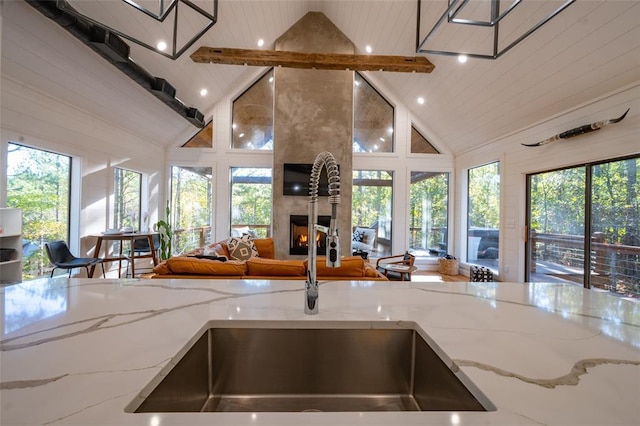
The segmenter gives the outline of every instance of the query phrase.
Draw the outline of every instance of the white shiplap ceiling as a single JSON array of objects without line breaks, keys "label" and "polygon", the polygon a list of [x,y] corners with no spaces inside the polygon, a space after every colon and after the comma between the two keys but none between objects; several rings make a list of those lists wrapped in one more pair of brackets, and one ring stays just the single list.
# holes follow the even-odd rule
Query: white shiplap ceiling
[{"label": "white shiplap ceiling", "polygon": [[[579,0],[498,60],[471,59],[462,65],[454,57],[426,55],[436,66],[432,74],[370,73],[374,80],[379,82],[410,110],[420,128],[426,130],[435,143],[454,153],[461,153],[640,81],[640,2],[636,0]],[[359,53],[365,53],[365,45],[373,46],[373,54],[410,56],[416,54],[417,0],[219,0],[217,23],[181,57],[174,61],[131,43],[131,57],[152,74],[167,79],[177,90],[177,97],[206,114],[224,96],[235,91],[256,70],[245,67],[193,63],[188,55],[201,46],[257,49],[257,39],[265,39],[264,49],[270,49],[277,38],[309,11],[321,11],[353,41]],[[30,85],[83,108],[160,145],[177,146],[185,141],[177,139],[196,129],[153,97],[111,71],[103,87],[81,82],[97,72],[96,67],[113,67],[59,27],[53,30],[62,32],[70,40],[62,46],[47,46],[46,32],[32,25],[58,26],[19,0],[22,5],[4,5],[2,72],[10,79]],[[116,0],[71,0],[71,4],[79,10],[85,9],[116,26],[153,41],[160,27],[133,9],[117,7]],[[486,33],[472,34],[465,28],[440,33],[433,41],[437,48],[478,49],[486,45]],[[523,0],[523,13],[514,14],[513,21],[504,25],[503,36],[513,38],[523,22],[531,22],[532,17],[564,2],[556,0]],[[426,25],[442,13],[446,0],[423,0],[421,37],[426,36]],[[53,76],[33,71],[42,59],[52,63],[62,59]],[[72,49],[85,49],[95,56],[95,64],[79,63]],[[487,0],[470,0],[470,16],[478,17]],[[194,31],[196,19],[190,19],[181,29]],[[211,1],[197,0],[197,4],[210,8]],[[423,106],[415,102],[419,95],[427,101]],[[34,53],[38,46],[45,46],[46,53]],[[209,90],[206,97],[199,96],[202,88]],[[100,95],[101,102],[90,101]],[[54,89],[48,80],[55,78]]]}]

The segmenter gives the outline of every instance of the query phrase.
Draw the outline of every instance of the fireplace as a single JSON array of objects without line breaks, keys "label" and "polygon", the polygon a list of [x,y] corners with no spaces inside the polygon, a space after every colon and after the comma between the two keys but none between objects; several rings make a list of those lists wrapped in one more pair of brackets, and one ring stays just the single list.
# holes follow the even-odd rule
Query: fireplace
[{"label": "fireplace", "polygon": [[[306,255],[308,252],[308,215],[290,215],[290,240],[289,255]],[[321,232],[317,232],[316,241],[318,255],[326,255],[326,234]],[[331,216],[327,215],[328,216],[318,216],[318,225],[329,227]]]}]

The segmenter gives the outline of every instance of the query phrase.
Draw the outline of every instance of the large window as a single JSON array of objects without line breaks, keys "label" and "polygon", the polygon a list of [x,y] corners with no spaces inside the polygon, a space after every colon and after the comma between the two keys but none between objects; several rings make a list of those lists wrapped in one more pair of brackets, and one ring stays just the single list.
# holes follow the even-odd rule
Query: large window
[{"label": "large window", "polygon": [[246,234],[262,238],[271,236],[272,194],[272,168],[231,168],[231,236],[238,236]]},{"label": "large window", "polygon": [[173,166],[171,170],[171,198],[170,221],[174,232],[173,249],[174,254],[181,253],[210,243],[210,228],[212,217],[212,187],[211,183],[212,167],[195,167]]},{"label": "large window", "polygon": [[358,73],[355,73],[354,88],[354,107],[353,152],[392,152],[394,147],[393,143],[394,129],[394,108],[383,96]]},{"label": "large window", "polygon": [[23,219],[23,280],[46,275],[50,270],[49,263],[44,247],[45,242],[60,240],[69,241],[69,215],[71,172],[71,157],[36,149],[9,142],[7,165],[7,206],[22,209]]},{"label": "large window", "polygon": [[412,254],[419,256],[427,256],[438,257],[446,255],[448,250],[448,173],[420,172],[411,172],[410,179],[410,209],[409,213],[410,227],[410,237],[409,248]]},{"label": "large window", "polygon": [[141,217],[141,190],[142,174],[125,169],[115,168],[114,173],[114,207],[113,211],[114,215],[113,222],[115,229],[130,228],[135,231],[140,229]]},{"label": "large window", "polygon": [[500,168],[499,161],[468,170],[468,193],[467,258],[468,263],[486,266],[497,270],[498,266],[499,247],[500,187]]},{"label": "large window", "polygon": [[557,281],[581,283],[588,288],[597,288],[618,294],[636,297],[640,296],[640,203],[638,199],[640,192],[640,157],[635,157],[528,175],[528,217],[529,235],[527,247],[527,281]]},{"label": "large window", "polygon": [[373,257],[391,255],[392,229],[393,177],[393,171],[371,170],[353,170],[352,206],[352,228],[369,228],[375,230],[373,237],[368,239],[366,243],[368,247],[361,247],[361,249],[368,252]]},{"label": "large window", "polygon": [[232,148],[237,149],[262,150],[273,150],[273,127],[274,113],[273,109],[274,97],[274,71],[270,70],[254,84],[233,101],[232,112]]}]

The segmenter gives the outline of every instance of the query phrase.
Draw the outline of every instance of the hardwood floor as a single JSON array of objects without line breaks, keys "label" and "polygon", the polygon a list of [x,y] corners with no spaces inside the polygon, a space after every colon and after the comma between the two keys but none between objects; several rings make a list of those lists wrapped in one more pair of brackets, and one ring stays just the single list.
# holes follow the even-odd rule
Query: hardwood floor
[{"label": "hardwood floor", "polygon": [[462,275],[456,275],[454,276],[441,274],[437,271],[416,270],[412,275],[411,281],[422,282],[469,282],[470,280],[468,276]]}]

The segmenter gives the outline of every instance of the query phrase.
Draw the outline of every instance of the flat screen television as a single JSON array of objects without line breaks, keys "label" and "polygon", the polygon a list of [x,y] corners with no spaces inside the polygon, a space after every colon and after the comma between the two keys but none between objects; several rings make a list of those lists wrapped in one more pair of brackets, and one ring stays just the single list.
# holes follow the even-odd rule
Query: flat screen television
[{"label": "flat screen television", "polygon": [[[313,164],[289,163],[284,163],[283,190],[283,195],[302,196],[309,196],[309,183]],[[326,167],[323,167],[319,178],[318,195],[321,196],[329,196],[328,179]]]}]

